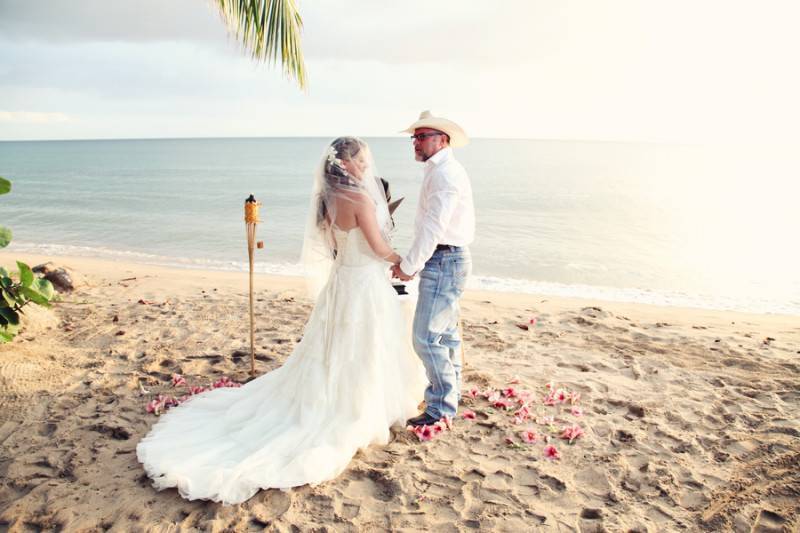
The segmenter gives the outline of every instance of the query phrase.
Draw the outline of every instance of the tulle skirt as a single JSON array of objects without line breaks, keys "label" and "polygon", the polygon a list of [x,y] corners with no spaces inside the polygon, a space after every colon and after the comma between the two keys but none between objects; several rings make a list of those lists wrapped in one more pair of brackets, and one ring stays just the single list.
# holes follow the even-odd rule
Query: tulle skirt
[{"label": "tulle skirt", "polygon": [[219,388],[197,395],[163,415],[137,446],[137,456],[158,490],[176,486],[183,498],[212,500],[229,504],[244,502],[262,488],[287,488],[324,482],[342,473],[358,449],[373,444],[386,444],[390,437],[390,426],[416,414],[426,384],[423,367],[411,347],[409,321],[380,264],[352,267],[339,265],[321,294],[305,328],[304,335],[283,366],[238,388]]}]

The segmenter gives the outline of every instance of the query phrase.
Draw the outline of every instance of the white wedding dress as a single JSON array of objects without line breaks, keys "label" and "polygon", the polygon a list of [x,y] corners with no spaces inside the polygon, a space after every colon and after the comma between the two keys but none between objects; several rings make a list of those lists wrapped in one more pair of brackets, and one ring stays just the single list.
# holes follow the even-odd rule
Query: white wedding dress
[{"label": "white wedding dress", "polygon": [[423,367],[411,348],[409,320],[387,278],[387,264],[374,256],[360,228],[346,232],[334,229],[338,252],[328,281],[318,299],[299,342],[283,366],[238,388],[222,388],[199,394],[161,416],[148,435],[137,445],[137,456],[158,490],[176,486],[183,498],[212,500],[229,504],[244,502],[262,488],[287,488],[331,480],[344,470],[357,450],[372,444],[386,444],[390,437],[390,426],[416,414],[426,383]]}]

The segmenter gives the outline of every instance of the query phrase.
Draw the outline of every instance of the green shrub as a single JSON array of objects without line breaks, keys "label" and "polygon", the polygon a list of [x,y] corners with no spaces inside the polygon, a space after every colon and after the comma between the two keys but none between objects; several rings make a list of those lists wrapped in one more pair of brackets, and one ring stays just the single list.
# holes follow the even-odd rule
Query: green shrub
[{"label": "green shrub", "polygon": [[[19,328],[20,314],[24,314],[22,308],[29,303],[49,307],[54,294],[53,286],[48,280],[35,277],[31,269],[27,264],[17,261],[18,272],[16,282],[5,268],[0,267],[0,343],[9,342],[17,333]],[[11,240],[11,231],[4,227],[0,226],[0,248],[7,246]],[[11,183],[0,176],[0,195],[11,191]]]}]

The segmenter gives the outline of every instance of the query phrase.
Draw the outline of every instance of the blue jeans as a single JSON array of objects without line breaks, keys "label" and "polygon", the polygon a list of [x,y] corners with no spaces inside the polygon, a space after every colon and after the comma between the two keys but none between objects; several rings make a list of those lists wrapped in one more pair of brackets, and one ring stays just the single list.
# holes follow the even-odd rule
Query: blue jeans
[{"label": "blue jeans", "polygon": [[436,250],[420,273],[419,294],[413,324],[413,346],[425,367],[429,384],[425,392],[426,413],[437,419],[446,416],[455,417],[460,396],[461,382],[461,341],[459,325],[459,300],[464,290],[472,263],[468,248],[451,246],[450,250]]}]

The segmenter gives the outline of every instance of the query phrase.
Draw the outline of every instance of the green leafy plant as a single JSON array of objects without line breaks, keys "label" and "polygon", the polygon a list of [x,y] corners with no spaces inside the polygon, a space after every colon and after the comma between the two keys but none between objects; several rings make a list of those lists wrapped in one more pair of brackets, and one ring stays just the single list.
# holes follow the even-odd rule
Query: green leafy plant
[{"label": "green leafy plant", "polygon": [[303,24],[295,0],[215,0],[224,21],[240,42],[251,54],[254,59],[272,64],[280,63],[286,76],[295,80],[301,89],[307,89],[307,80],[301,38]]},{"label": "green leafy plant", "polygon": [[[20,314],[24,314],[21,308],[30,303],[48,307],[54,296],[54,289],[50,281],[35,277],[30,267],[25,263],[17,261],[18,272],[16,282],[5,268],[0,267],[0,343],[11,341],[19,330]],[[11,239],[11,231],[4,227],[0,226],[0,248],[7,246]],[[0,176],[0,194],[5,194],[11,191],[11,183]]]},{"label": "green leafy plant", "polygon": [[[12,238],[11,230],[5,227],[0,226],[0,248],[6,247],[10,242]],[[0,195],[9,193],[11,189],[11,182],[1,177],[0,178]]]},{"label": "green leafy plant", "polygon": [[54,295],[54,289],[50,281],[42,278],[36,278],[27,264],[17,261],[19,271],[16,282],[5,268],[0,267],[0,293],[3,297],[0,301],[0,342],[9,342],[17,333],[19,328],[20,314],[23,314],[22,308],[27,304],[32,303],[46,307],[50,307],[50,301]]}]

